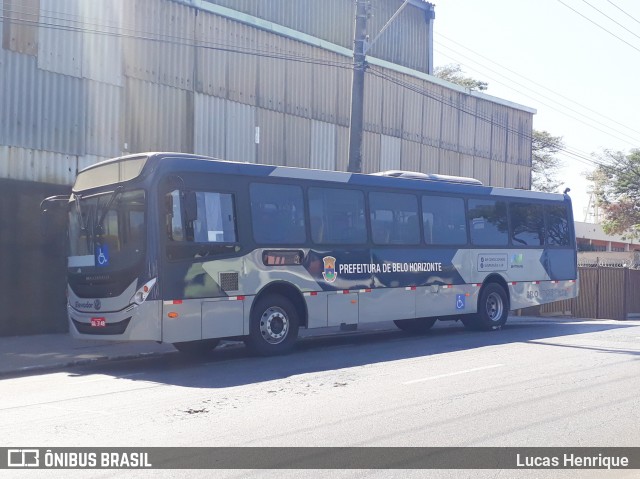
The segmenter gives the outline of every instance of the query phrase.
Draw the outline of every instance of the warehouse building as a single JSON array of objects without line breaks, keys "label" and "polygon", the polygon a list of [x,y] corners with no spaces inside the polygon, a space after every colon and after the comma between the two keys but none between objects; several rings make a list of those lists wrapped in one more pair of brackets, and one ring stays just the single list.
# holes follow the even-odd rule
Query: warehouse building
[{"label": "warehouse building", "polygon": [[[0,335],[65,330],[63,225],[41,220],[38,204],[45,196],[68,192],[78,170],[101,160],[131,152],[170,150],[203,154],[238,161],[339,170],[347,169],[355,6],[350,0],[2,0],[0,67],[0,245],[0,303],[6,306],[0,320]],[[433,77],[432,37],[435,17],[433,4],[418,0],[371,0],[367,30],[374,37],[401,6],[405,5],[367,53],[362,154],[362,172],[398,169],[475,177],[487,184],[526,189],[530,188],[532,109],[454,85]]]}]

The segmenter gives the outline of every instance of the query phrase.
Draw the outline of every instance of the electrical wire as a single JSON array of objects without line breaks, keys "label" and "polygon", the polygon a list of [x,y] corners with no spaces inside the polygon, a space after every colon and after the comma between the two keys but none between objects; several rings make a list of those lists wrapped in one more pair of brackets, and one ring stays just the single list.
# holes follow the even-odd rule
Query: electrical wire
[{"label": "electrical wire", "polygon": [[[472,53],[475,57],[479,57],[497,66],[502,69],[511,73],[559,97],[576,105],[580,108],[591,112],[630,131],[635,133],[640,134],[640,130],[634,129],[616,120],[590,108],[589,107],[569,98],[568,97],[533,80],[529,77],[522,75],[515,71],[471,49],[438,32],[438,36],[443,38],[447,41],[452,43]],[[484,66],[480,62],[470,59],[470,60],[479,65]],[[444,45],[443,46],[454,52],[456,51]],[[581,114],[581,115],[586,117],[586,115]]]},{"label": "electrical wire", "polygon": [[581,0],[590,7],[595,10],[602,15],[634,36],[640,40],[640,36],[638,35],[634,32],[626,27],[622,24],[611,17],[593,5],[587,1],[585,0]]},{"label": "electrical wire", "polygon": [[628,13],[617,5],[612,2],[611,0],[607,0],[608,2],[609,3],[624,14],[628,17],[640,24],[640,21]]},{"label": "electrical wire", "polygon": [[[202,48],[224,52],[254,55],[265,58],[293,61],[349,69],[353,68],[352,62],[329,61],[325,58],[321,59],[298,55],[275,53],[271,51],[209,41],[190,42],[186,38],[152,32],[146,32],[133,28],[126,28],[122,25],[112,26],[87,22],[85,18],[77,15],[71,15],[67,18],[56,16],[59,12],[43,11],[38,11],[38,21],[13,18],[12,14],[35,15],[34,10],[28,12],[24,10],[5,8],[0,18],[7,19],[12,23],[79,33],[83,33],[157,42],[173,45]],[[367,70],[372,74],[397,85],[414,91],[452,108],[489,123],[527,141],[532,141],[535,137],[526,134],[493,119],[461,107],[444,96],[435,95],[423,89],[417,89],[415,85],[401,81],[380,71]],[[568,148],[562,148],[560,151],[572,158],[592,164],[599,165],[596,161]],[[78,26],[60,25],[56,21],[61,22],[76,23]],[[42,18],[48,19],[50,23],[42,21]],[[82,20],[73,20],[73,18],[82,18]],[[555,146],[550,143],[546,146]],[[93,30],[86,27],[92,26]],[[113,27],[114,31],[108,29]]]},{"label": "electrical wire", "polygon": [[[631,146],[634,146],[640,143],[640,139],[633,137],[591,118],[589,120],[611,130],[619,135],[624,135],[627,139],[621,137],[604,130],[568,113],[559,110],[552,105],[543,101],[529,93],[517,89],[510,85],[483,73],[483,75],[494,82],[504,86],[511,90],[529,98],[563,115],[575,120],[600,132],[617,139]],[[566,105],[560,105],[564,108],[586,118],[582,113]],[[464,55],[448,47],[443,47],[475,63],[474,60],[470,59]],[[541,97],[549,100],[555,103],[555,100],[541,93],[536,93]],[[483,68],[500,75],[500,73],[484,65]],[[527,88],[526,86],[514,80],[510,80],[515,84]],[[461,62],[455,58],[448,56],[455,62],[460,64]]]},{"label": "electrical wire", "polygon": [[557,1],[577,14],[588,21],[617,39],[639,52],[640,52],[640,48],[637,47],[628,42],[599,24],[565,3],[561,0],[557,0]]}]

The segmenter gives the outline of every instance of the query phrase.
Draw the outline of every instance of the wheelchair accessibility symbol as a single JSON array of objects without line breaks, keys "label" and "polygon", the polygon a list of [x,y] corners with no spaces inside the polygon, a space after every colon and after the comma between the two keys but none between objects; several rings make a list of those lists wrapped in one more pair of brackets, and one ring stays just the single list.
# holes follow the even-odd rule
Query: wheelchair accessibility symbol
[{"label": "wheelchair accessibility symbol", "polygon": [[465,295],[461,294],[457,294],[459,295],[456,295],[456,309],[459,310],[465,309]]},{"label": "wheelchair accessibility symbol", "polygon": [[95,254],[95,262],[97,266],[107,266],[109,263],[109,253],[107,245],[96,245]]}]

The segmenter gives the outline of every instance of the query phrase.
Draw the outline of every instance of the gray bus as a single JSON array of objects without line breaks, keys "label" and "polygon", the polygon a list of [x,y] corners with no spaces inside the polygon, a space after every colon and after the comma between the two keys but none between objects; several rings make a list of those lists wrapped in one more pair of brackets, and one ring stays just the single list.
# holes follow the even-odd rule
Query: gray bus
[{"label": "gray bus", "polygon": [[171,343],[180,351],[195,353],[213,349],[221,339],[243,340],[254,352],[267,355],[286,352],[293,346],[300,328],[355,327],[361,323],[393,320],[400,329],[418,334],[426,331],[438,320],[461,320],[468,329],[499,330],[506,322],[510,310],[572,298],[578,294],[577,262],[571,202],[569,196],[485,186],[473,179],[395,171],[376,174],[359,174],[232,162],[182,153],[145,153],[117,158],[93,165],[79,172],[70,197],[63,199],[68,209],[68,314],[71,333],[78,338],[110,340],[150,340]]}]

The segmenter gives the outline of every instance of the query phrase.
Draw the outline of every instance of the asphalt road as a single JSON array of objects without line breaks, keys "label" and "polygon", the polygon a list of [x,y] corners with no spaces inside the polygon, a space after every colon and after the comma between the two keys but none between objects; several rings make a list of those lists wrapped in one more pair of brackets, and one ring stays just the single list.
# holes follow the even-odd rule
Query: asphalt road
[{"label": "asphalt road", "polygon": [[[468,332],[457,323],[441,324],[428,335],[416,337],[397,331],[304,340],[291,355],[272,358],[249,357],[243,347],[218,350],[198,361],[175,355],[95,365],[62,372],[0,380],[0,442],[8,447],[227,446],[416,446],[640,446],[640,321],[519,320],[515,318],[504,330],[490,333]],[[333,477],[640,477],[640,471],[545,471],[541,470],[427,471],[245,471],[127,471],[127,477]],[[29,471],[29,477],[120,477],[119,471]],[[28,476],[11,471],[17,478]]]}]

